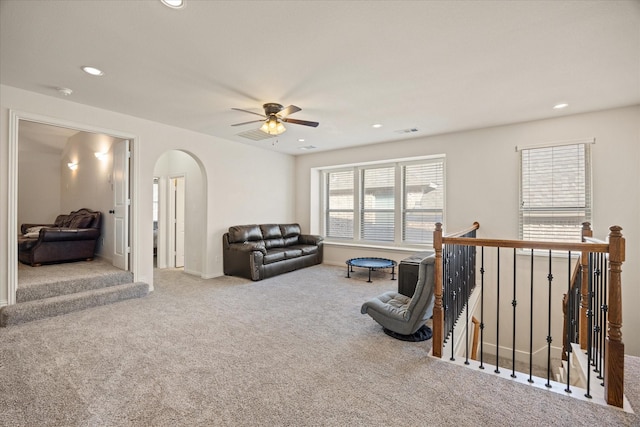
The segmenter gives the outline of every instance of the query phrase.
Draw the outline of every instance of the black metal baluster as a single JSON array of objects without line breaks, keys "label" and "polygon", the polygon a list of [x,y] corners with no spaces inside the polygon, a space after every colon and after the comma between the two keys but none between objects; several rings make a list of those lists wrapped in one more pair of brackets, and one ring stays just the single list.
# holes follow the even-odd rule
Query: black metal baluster
[{"label": "black metal baluster", "polygon": [[566,385],[565,392],[570,393],[572,392],[570,386],[571,358],[572,347],[571,342],[572,342],[571,337],[572,333],[571,329],[573,314],[573,302],[571,288],[572,269],[571,254],[571,250],[568,253],[568,280],[567,278],[568,286],[568,290],[567,294],[568,298],[567,305],[567,317],[566,321],[567,335],[566,339],[567,345],[566,351],[567,359],[567,381]]},{"label": "black metal baluster", "polygon": [[[602,258],[600,253],[594,255],[596,258],[595,264],[596,264],[593,295],[594,301],[593,305],[594,309],[593,344],[594,344],[592,366],[594,367],[593,371],[599,374],[598,365],[599,367],[600,349],[599,342],[600,344],[601,319],[600,314],[601,278],[601,262]],[[600,374],[596,378],[600,379]]]},{"label": "black metal baluster", "polygon": [[534,249],[531,249],[530,260],[530,326],[529,349],[529,377],[528,382],[533,384],[532,373],[532,365],[533,343],[533,312],[534,290]]},{"label": "black metal baluster", "polygon": [[483,349],[484,337],[483,339],[484,329],[484,272],[485,274],[484,265],[484,245],[481,248],[481,267],[480,271],[481,275],[481,294],[480,299],[481,297],[480,334],[480,364],[479,368],[484,370],[483,359],[484,353]]},{"label": "black metal baluster", "polygon": [[453,307],[452,314],[451,337],[451,355],[450,360],[455,362],[455,358],[454,351],[455,343],[454,334],[455,328],[454,324],[457,319],[458,312],[457,307],[457,298],[456,291],[457,283],[455,283],[454,279],[457,273],[456,270],[457,263],[456,250],[456,245],[452,245],[453,261],[453,273],[450,279],[452,296],[451,294],[451,307]]},{"label": "black metal baluster", "polygon": [[[464,299],[466,306],[466,323],[465,327],[466,333],[465,340],[466,350],[465,365],[469,365],[469,313],[470,309],[469,300],[469,290],[468,273],[468,269],[465,269],[464,276],[465,280],[464,291]],[[464,255],[463,258],[464,261],[462,266],[464,270],[466,264],[468,260],[469,253],[468,246],[465,246],[463,250]]]},{"label": "black metal baluster", "polygon": [[603,282],[606,275],[604,254],[600,253],[599,256],[599,266],[598,295],[599,293],[598,302],[599,321],[598,330],[598,354],[599,354],[597,370],[598,374],[597,379],[603,379],[603,350],[604,344],[603,340],[606,329],[606,319],[604,315],[604,308],[603,297],[604,287]]},{"label": "black metal baluster", "polygon": [[450,274],[449,270],[450,262],[450,245],[446,244],[444,247],[443,254],[444,252],[443,261],[444,265],[443,280],[443,302],[445,330],[444,339],[444,343],[447,343],[450,335],[450,324],[451,326],[450,317]]},{"label": "black metal baluster", "polygon": [[553,277],[552,272],[552,252],[553,251],[549,250],[548,261],[548,309],[547,307],[548,314],[548,323],[547,346],[547,382],[545,385],[546,387],[551,388],[550,379],[550,366],[551,344],[552,340],[551,333],[551,293]]},{"label": "black metal baluster", "polygon": [[513,313],[513,321],[512,344],[512,370],[511,377],[516,379],[515,370],[515,349],[516,345],[515,341],[516,337],[516,308],[517,304],[516,293],[516,250],[514,247],[513,252],[513,297],[512,301]]},{"label": "black metal baluster", "polygon": [[[593,254],[591,253],[589,254],[588,297],[587,322],[587,329],[589,332],[587,335],[587,353],[588,363],[591,359],[592,347],[592,338],[593,336],[591,332],[593,326],[592,311],[592,306],[593,302],[591,296],[593,284]],[[591,369],[587,369],[587,385],[585,397],[589,398],[593,397],[590,394],[590,389]]]},{"label": "black metal baluster", "polygon": [[496,321],[496,361],[495,365],[496,367],[494,371],[496,373],[500,373],[499,366],[499,328],[500,320],[499,322],[500,304],[500,249],[501,248],[497,247],[497,291],[496,314],[497,312]]},{"label": "black metal baluster", "polygon": [[[606,326],[608,309],[607,301],[608,289],[608,265],[606,254],[602,254],[605,260],[605,271],[604,275],[603,296],[603,315],[604,319],[603,328],[603,337],[604,339],[607,330]],[[606,360],[606,345],[602,345],[602,360]],[[601,369],[602,382],[601,385],[604,386],[605,369]]]}]

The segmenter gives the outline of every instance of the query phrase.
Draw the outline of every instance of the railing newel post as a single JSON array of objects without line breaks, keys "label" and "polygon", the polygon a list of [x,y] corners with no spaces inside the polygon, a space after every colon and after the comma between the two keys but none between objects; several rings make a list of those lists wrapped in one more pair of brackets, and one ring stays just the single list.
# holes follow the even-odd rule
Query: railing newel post
[{"label": "railing newel post", "polygon": [[618,226],[611,226],[609,237],[609,292],[607,318],[607,334],[605,348],[605,395],[607,403],[619,407],[623,407],[624,393],[624,344],[622,340],[622,307],[621,280],[622,264],[625,260],[625,240],[621,232],[622,228]]}]

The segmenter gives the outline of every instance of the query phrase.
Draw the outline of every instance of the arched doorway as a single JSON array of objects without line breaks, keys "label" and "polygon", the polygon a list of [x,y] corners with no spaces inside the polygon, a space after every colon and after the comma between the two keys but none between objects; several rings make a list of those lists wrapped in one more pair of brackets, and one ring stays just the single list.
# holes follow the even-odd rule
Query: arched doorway
[{"label": "arched doorway", "polygon": [[206,188],[207,182],[204,168],[198,158],[192,154],[181,150],[171,150],[162,154],[156,162],[153,175],[154,197],[154,248],[155,264],[157,268],[183,268],[186,273],[202,276],[205,270],[206,216],[207,218]]}]

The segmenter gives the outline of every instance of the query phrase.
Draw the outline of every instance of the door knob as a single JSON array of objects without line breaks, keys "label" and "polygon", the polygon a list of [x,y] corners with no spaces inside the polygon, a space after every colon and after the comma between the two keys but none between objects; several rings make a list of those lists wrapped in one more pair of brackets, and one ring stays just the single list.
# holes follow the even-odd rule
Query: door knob
[{"label": "door knob", "polygon": [[115,214],[115,210],[109,210],[109,214]]}]

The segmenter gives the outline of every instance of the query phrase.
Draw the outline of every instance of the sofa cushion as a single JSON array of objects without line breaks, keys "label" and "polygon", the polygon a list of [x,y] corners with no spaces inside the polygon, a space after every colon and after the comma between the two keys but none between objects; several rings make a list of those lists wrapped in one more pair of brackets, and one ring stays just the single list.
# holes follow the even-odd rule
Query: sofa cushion
[{"label": "sofa cushion", "polygon": [[93,221],[95,216],[91,215],[74,215],[69,224],[69,228],[88,228]]},{"label": "sofa cushion", "polygon": [[284,246],[287,247],[298,244],[298,236],[296,235],[297,236],[286,237],[282,240],[284,241]]},{"label": "sofa cushion", "polygon": [[280,225],[281,235],[286,238],[295,236],[297,237],[300,233],[301,235],[301,230],[299,224],[284,224]]},{"label": "sofa cushion", "polygon": [[280,226],[276,224],[263,224],[265,225],[260,225],[260,227],[264,239],[270,239],[279,238],[283,237],[280,228]]},{"label": "sofa cushion", "polygon": [[281,248],[277,248],[269,250],[268,250],[266,255],[264,255],[264,264],[269,264],[280,261],[285,260],[285,250]]},{"label": "sofa cushion", "polygon": [[280,238],[274,238],[270,239],[265,239],[264,242],[265,246],[267,249],[274,248],[281,248],[285,246],[284,239]]},{"label": "sofa cushion", "polygon": [[318,251],[318,246],[314,245],[295,245],[287,248],[288,249],[297,249],[301,250],[302,254],[303,255],[307,255],[316,254]]},{"label": "sofa cushion", "polygon": [[259,225],[241,225],[239,226],[233,226],[229,228],[228,234],[230,243],[240,243],[250,241],[262,240],[263,238]]},{"label": "sofa cushion", "polygon": [[56,227],[69,227],[72,218],[70,215],[66,215],[62,214],[64,215],[58,215],[54,223]]},{"label": "sofa cushion", "polygon": [[292,248],[288,247],[290,248],[285,248],[285,258],[287,259],[296,258],[302,256],[302,250],[298,248]]}]

